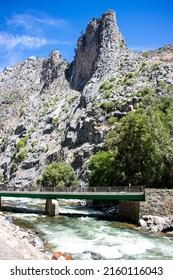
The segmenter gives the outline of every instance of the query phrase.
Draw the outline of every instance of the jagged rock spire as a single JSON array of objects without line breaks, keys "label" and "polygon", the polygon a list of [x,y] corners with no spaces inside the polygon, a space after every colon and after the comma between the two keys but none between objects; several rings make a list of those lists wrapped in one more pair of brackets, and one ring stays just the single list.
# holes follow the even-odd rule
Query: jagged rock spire
[{"label": "jagged rock spire", "polygon": [[79,90],[84,88],[86,84],[93,76],[99,79],[103,77],[108,75],[115,74],[117,69],[119,53],[124,49],[126,49],[126,44],[124,39],[119,29],[116,21],[115,12],[109,9],[107,12],[103,14],[101,18],[93,18],[88,25],[84,34],[82,34],[78,41],[77,45],[77,49],[75,59],[73,63],[73,68],[71,82],[72,87]]}]

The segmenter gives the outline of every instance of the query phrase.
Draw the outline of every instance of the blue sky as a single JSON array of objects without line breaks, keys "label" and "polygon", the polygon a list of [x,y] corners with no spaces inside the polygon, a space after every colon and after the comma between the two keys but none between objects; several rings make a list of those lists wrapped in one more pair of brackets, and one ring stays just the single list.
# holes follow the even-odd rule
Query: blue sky
[{"label": "blue sky", "polygon": [[126,41],[129,48],[136,51],[158,48],[167,44],[173,44],[173,0],[89,0],[85,1],[57,0],[0,0],[0,70],[7,66],[9,66],[25,59],[30,56],[46,57],[55,49],[59,49],[64,59],[72,62],[77,41],[82,31],[85,31],[87,23],[94,17],[100,17],[106,10],[111,9],[116,11],[118,25]]}]

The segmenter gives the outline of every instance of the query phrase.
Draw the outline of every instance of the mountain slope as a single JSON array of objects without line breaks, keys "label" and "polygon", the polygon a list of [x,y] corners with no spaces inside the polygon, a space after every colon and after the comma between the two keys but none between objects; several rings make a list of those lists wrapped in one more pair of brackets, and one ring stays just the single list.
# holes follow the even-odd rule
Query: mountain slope
[{"label": "mountain slope", "polygon": [[155,51],[149,51],[137,54],[133,53],[127,48],[126,43],[118,27],[114,11],[107,11],[101,18],[91,20],[85,31],[78,40],[75,60],[70,64],[62,60],[58,50],[53,51],[47,59],[39,59],[35,57],[30,57],[25,61],[4,70],[0,75],[0,102],[1,106],[0,115],[0,152],[0,173],[11,187],[28,189],[38,181],[46,165],[56,160],[64,160],[72,164],[77,172],[82,184],[86,185],[88,172],[86,163],[91,155],[103,147],[104,137],[112,127],[110,119],[116,117],[120,118],[132,110],[138,108],[144,96],[149,94],[158,97],[164,95],[171,95],[173,91],[173,49],[172,44]]}]

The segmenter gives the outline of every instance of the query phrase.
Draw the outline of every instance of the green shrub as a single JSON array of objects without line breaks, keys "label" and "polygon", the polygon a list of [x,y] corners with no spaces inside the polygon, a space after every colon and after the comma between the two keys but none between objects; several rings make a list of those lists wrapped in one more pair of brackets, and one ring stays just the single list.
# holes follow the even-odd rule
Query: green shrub
[{"label": "green shrub", "polygon": [[133,80],[127,80],[123,83],[128,86],[133,86],[136,82]]},{"label": "green shrub", "polygon": [[105,94],[105,98],[110,98],[111,97],[111,93],[110,92],[106,92]]},{"label": "green shrub", "polygon": [[144,72],[148,70],[146,66],[147,66],[147,63],[145,62],[143,62],[140,69],[139,68],[139,72],[143,73]]},{"label": "green shrub", "polygon": [[27,142],[28,140],[28,136],[24,136],[26,137],[21,138],[17,144],[17,146],[19,149],[22,148],[26,147]]},{"label": "green shrub", "polygon": [[157,84],[158,87],[164,87],[162,86],[166,87],[166,84],[164,82],[160,81],[158,81]]},{"label": "green shrub", "polygon": [[71,97],[68,101],[69,105],[72,104],[73,100],[73,97]]},{"label": "green shrub", "polygon": [[117,117],[113,117],[113,116],[108,119],[108,124],[111,125],[115,124],[118,120],[118,118]]},{"label": "green shrub", "polygon": [[104,102],[100,105],[101,109],[103,109],[103,110],[108,112],[112,110],[111,109],[115,106],[115,103],[113,102],[106,101]]},{"label": "green shrub", "polygon": [[19,117],[22,117],[23,116],[25,112],[23,108],[20,108],[19,111]]},{"label": "green shrub", "polygon": [[135,73],[130,72],[129,74],[128,72],[122,82],[124,85],[131,86],[135,84],[135,81],[134,80],[130,80],[135,77]]},{"label": "green shrub", "polygon": [[38,144],[38,140],[34,140],[31,144],[32,148]]},{"label": "green shrub", "polygon": [[110,82],[113,82],[117,79],[115,77],[111,77],[110,80]]},{"label": "green shrub", "polygon": [[20,148],[24,148],[26,144],[25,143],[22,139],[18,141],[20,142],[17,143],[17,146],[20,150]]},{"label": "green shrub", "polygon": [[7,142],[7,137],[3,137],[2,140],[1,144],[6,144]]},{"label": "green shrub", "polygon": [[138,92],[140,92],[142,97],[146,96],[145,95],[153,93],[153,89],[149,88],[150,87],[146,87],[140,91]]},{"label": "green shrub", "polygon": [[101,84],[100,89],[107,90],[109,90],[113,88],[114,86],[114,85],[110,83],[110,82],[106,80],[107,81],[104,81],[102,85]]},{"label": "green shrub", "polygon": [[59,117],[55,117],[52,121],[52,124],[55,125],[58,123],[59,119]]},{"label": "green shrub", "polygon": [[17,155],[17,159],[20,159],[18,160],[23,161],[27,156],[26,149],[25,149],[21,150],[21,152]]},{"label": "green shrub", "polygon": [[0,181],[2,184],[3,180],[3,176],[0,172]]},{"label": "green shrub", "polygon": [[41,180],[41,185],[44,187],[53,187],[58,190],[59,189],[71,187],[77,187],[79,184],[78,180],[77,182],[76,174],[72,166],[64,162],[53,162],[53,163],[47,166],[46,167]]},{"label": "green shrub", "polygon": [[120,48],[123,48],[126,44],[123,38],[120,43]]},{"label": "green shrub", "polygon": [[127,79],[130,79],[135,77],[135,74],[131,72],[129,73],[127,73],[126,76]]}]

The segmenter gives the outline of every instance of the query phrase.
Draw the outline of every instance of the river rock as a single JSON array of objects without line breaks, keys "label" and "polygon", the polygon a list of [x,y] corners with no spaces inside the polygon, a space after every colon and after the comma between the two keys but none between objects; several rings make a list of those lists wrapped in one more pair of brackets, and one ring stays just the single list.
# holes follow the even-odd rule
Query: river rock
[{"label": "river rock", "polygon": [[142,229],[146,231],[157,232],[164,232],[173,231],[173,217],[164,217],[148,215],[149,216],[145,215],[139,220],[139,224]]}]

